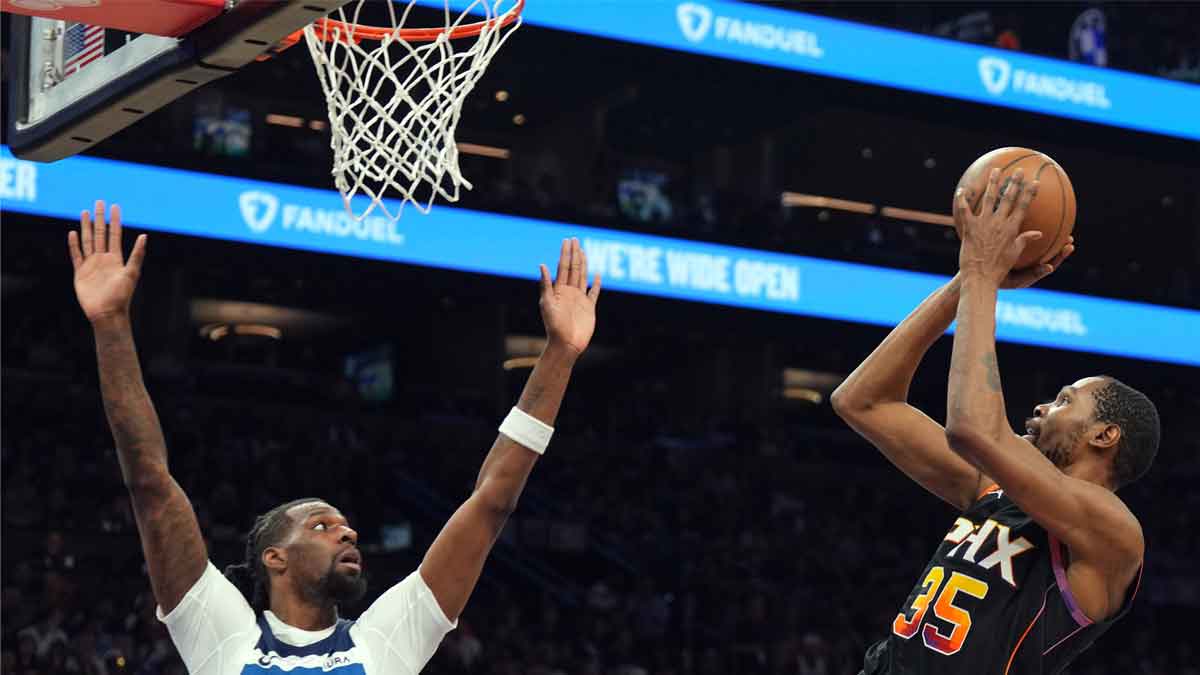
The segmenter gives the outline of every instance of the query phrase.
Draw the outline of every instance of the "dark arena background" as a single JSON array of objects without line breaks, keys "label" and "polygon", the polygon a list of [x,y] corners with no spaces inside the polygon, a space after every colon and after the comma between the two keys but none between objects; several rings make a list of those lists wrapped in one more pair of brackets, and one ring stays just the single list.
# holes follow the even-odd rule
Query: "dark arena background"
[{"label": "dark arena background", "polygon": [[[324,99],[303,46],[199,89],[76,157],[42,165],[0,155],[3,208],[3,673],[185,673],[154,606],[130,505],[100,399],[92,334],[74,296],[65,233],[78,223],[52,203],[88,209],[115,180],[144,181],[155,197],[124,206],[127,229],[150,233],[149,254],[132,311],[141,362],[167,437],[172,472],[191,499],[216,566],[240,562],[252,517],[285,500],[316,494],[341,507],[358,532],[373,586],[351,617],[415,566],[452,511],[471,491],[479,466],[541,347],[536,265],[555,263],[558,239],[534,234],[548,222],[577,233],[605,284],[592,346],[575,370],[550,449],[536,467],[463,615],[423,673],[710,675],[729,673],[855,675],[867,646],[882,637],[956,513],[905,476],[833,414],[828,395],[923,296],[902,293],[893,270],[947,277],[957,270],[958,239],[945,221],[959,174],[990,148],[1023,145],[1050,154],[1070,175],[1077,197],[1076,254],[1037,288],[1003,306],[998,353],[1010,421],[1019,426],[1035,405],[1082,376],[1108,373],[1147,393],[1162,414],[1162,447],[1148,476],[1119,493],[1145,528],[1146,573],[1133,610],[1068,669],[1071,675],[1180,675],[1200,673],[1194,626],[1200,606],[1200,383],[1200,107],[1180,108],[1200,101],[1200,6],[1194,4],[772,3],[773,15],[894,30],[923,44],[968,46],[969,67],[903,74],[930,83],[926,89],[851,69],[888,62],[887,44],[864,39],[843,74],[764,63],[763,51],[836,55],[820,29],[767,44],[713,25],[665,23],[660,30],[691,32],[695,50],[620,39],[647,3],[603,1],[612,25],[584,34],[535,20],[535,5],[566,0],[529,0],[529,20],[500,52],[466,103],[457,135],[471,192],[425,216],[411,208],[352,256],[320,222],[341,213],[329,176],[330,139]],[[1013,62],[1035,54],[1044,71],[1087,72],[1091,82],[1043,87],[979,71],[997,98],[948,92],[975,76],[978,54]],[[909,400],[942,421],[952,341],[945,336],[926,355]],[[719,260],[759,259],[760,282],[738,276],[731,290],[707,275]],[[1131,72],[1164,98],[1128,102],[1109,81]],[[8,14],[4,14],[5,120],[13,78]],[[689,5],[718,15],[749,6],[725,0]],[[1175,113],[1173,130],[1136,116],[1162,110]],[[1092,87],[1073,99],[1053,86]]]}]

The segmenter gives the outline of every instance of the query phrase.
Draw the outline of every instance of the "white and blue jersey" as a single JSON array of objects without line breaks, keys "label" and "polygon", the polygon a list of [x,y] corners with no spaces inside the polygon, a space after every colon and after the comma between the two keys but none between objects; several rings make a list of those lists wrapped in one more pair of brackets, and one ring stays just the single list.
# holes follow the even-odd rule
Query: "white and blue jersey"
[{"label": "white and blue jersey", "polygon": [[241,592],[210,563],[177,607],[164,616],[159,609],[158,616],[166,625],[190,675],[380,675],[384,673],[416,674],[427,664],[445,635],[457,626],[446,617],[417,570],[380,596],[356,621],[341,619],[325,630],[309,631],[290,626],[268,611],[256,616]]},{"label": "white and blue jersey", "polygon": [[283,671],[298,675],[304,673],[335,673],[339,675],[365,675],[361,650],[357,649],[350,631],[354,622],[343,619],[337,621],[331,634],[317,642],[303,646],[297,646],[284,642],[276,637],[265,614],[259,616],[258,623],[261,634],[253,652],[253,662],[247,663],[241,671],[242,675],[273,675]]}]

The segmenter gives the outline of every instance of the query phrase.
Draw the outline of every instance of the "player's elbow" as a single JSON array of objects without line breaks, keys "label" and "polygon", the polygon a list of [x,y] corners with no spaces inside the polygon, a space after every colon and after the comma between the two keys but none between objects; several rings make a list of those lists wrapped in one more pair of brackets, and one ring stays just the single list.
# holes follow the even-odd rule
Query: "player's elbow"
[{"label": "player's elbow", "polygon": [[859,414],[869,408],[867,404],[854,394],[852,390],[847,389],[844,383],[834,390],[830,397],[830,402],[836,414],[845,421]]},{"label": "player's elbow", "polygon": [[514,494],[504,490],[497,489],[486,482],[477,488],[471,498],[487,516],[488,520],[497,523],[501,527],[516,509],[519,499],[519,494]]},{"label": "player's elbow", "polygon": [[979,426],[968,423],[950,421],[945,428],[945,435],[947,443],[954,452],[974,463],[974,458],[978,457],[986,448],[991,443],[991,439],[982,430]]},{"label": "player's elbow", "polygon": [[136,507],[156,508],[170,499],[176,487],[172,478],[164,472],[140,471],[126,478],[125,482],[127,491]]}]

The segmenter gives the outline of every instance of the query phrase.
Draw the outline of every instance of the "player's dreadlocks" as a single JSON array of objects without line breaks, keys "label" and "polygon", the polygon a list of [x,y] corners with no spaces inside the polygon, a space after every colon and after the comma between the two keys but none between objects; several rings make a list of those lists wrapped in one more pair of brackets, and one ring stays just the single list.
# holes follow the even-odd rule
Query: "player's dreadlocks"
[{"label": "player's dreadlocks", "polygon": [[292,519],[285,513],[292,507],[300,504],[322,500],[315,498],[303,498],[284,503],[257,517],[246,538],[245,557],[243,563],[227,566],[223,574],[248,598],[252,608],[257,612],[269,608],[269,583],[266,568],[262,561],[262,553],[267,547],[279,545],[286,537],[293,523]]}]

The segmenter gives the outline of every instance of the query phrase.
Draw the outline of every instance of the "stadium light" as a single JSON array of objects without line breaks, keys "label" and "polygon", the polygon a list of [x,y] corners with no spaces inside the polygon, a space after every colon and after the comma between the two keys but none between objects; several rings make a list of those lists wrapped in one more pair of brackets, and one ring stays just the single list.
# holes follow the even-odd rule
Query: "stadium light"
[{"label": "stadium light", "polygon": [[486,145],[464,142],[458,142],[457,147],[460,152],[464,154],[474,155],[499,159],[509,159],[511,155],[511,151],[509,149]]},{"label": "stadium light", "polygon": [[869,203],[836,198],[785,191],[781,197],[781,204],[786,207],[810,207],[839,210],[871,215],[876,213],[876,206]]},{"label": "stadium light", "polygon": [[882,216],[891,218],[944,226],[954,226],[954,221],[953,216],[924,211],[885,206],[881,209],[880,213]]}]

